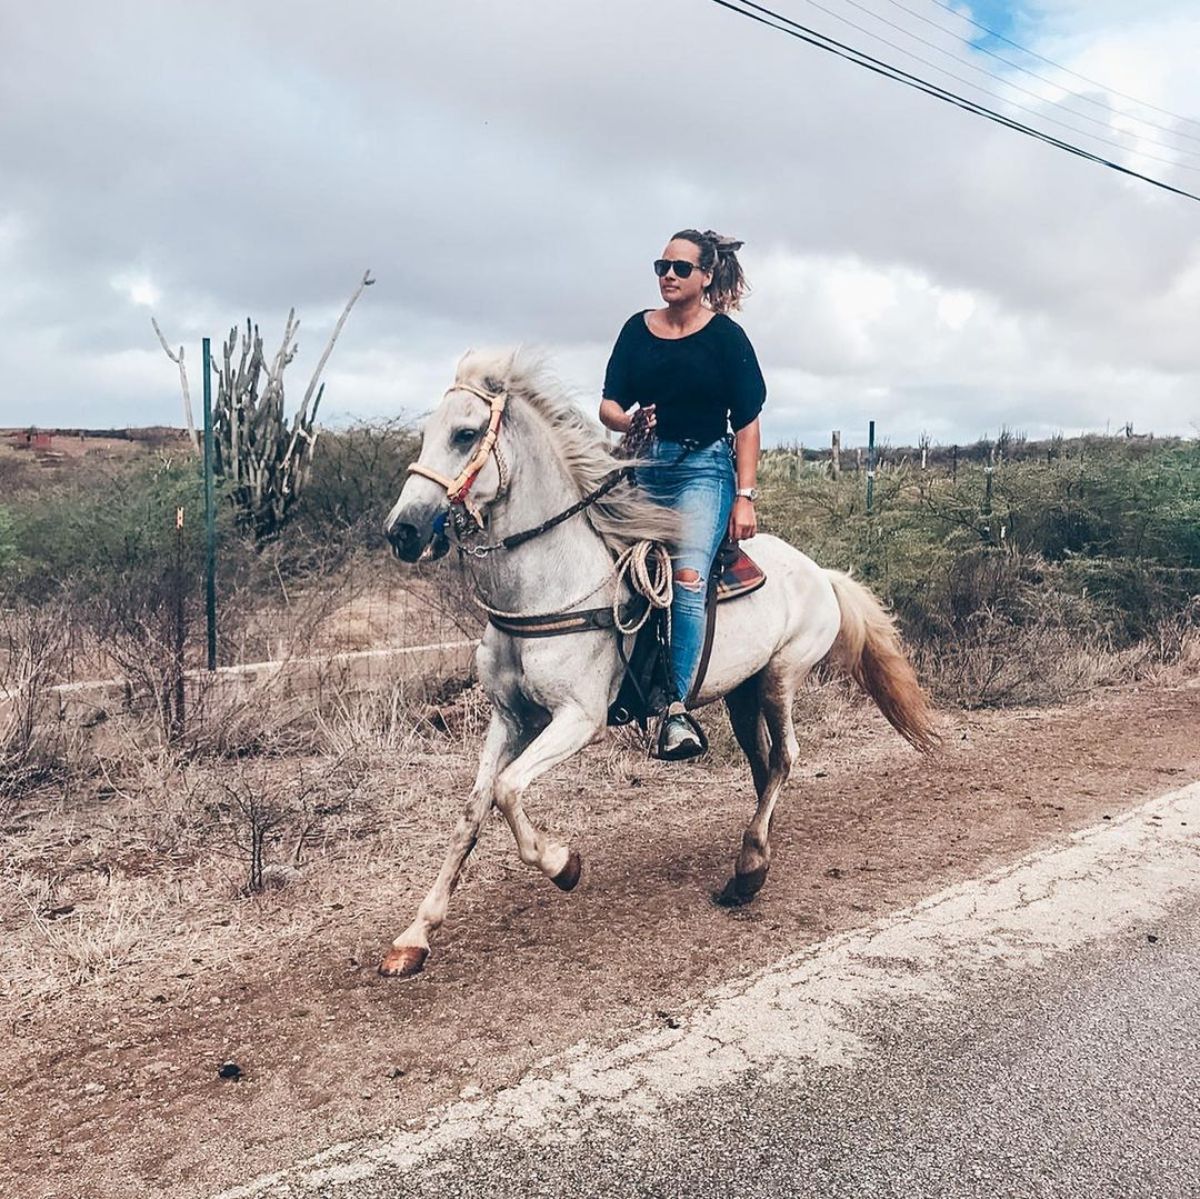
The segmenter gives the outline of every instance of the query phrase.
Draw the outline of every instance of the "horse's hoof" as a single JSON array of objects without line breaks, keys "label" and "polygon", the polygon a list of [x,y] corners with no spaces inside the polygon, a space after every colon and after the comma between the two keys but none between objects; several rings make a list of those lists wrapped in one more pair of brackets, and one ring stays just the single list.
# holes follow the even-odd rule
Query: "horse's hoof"
[{"label": "horse's hoof", "polygon": [[748,900],[752,898],[762,889],[767,877],[768,867],[764,865],[746,873],[736,873],[731,881],[736,893],[744,899]]},{"label": "horse's hoof", "polygon": [[427,948],[422,946],[403,946],[390,948],[378,967],[379,974],[386,977],[406,978],[413,976],[421,972],[429,952]]},{"label": "horse's hoof", "polygon": [[581,875],[582,861],[580,855],[575,851],[571,849],[567,862],[561,871],[551,879],[554,885],[564,892],[570,892],[579,882]]},{"label": "horse's hoof", "polygon": [[753,897],[740,894],[737,889],[735,879],[730,877],[722,890],[712,892],[712,899],[718,906],[728,909],[734,909],[748,904]]},{"label": "horse's hoof", "polygon": [[728,880],[723,890],[714,893],[713,898],[718,905],[727,908],[737,908],[750,903],[764,884],[768,868],[763,867],[745,874],[736,874]]}]

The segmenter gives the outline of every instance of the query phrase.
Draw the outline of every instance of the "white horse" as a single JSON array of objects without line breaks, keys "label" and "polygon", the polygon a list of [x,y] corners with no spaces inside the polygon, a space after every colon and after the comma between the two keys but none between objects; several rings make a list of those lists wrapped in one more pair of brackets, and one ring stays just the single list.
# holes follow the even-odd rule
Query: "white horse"
[{"label": "white horse", "polygon": [[[613,486],[613,472],[625,464],[611,455],[599,426],[582,415],[536,357],[520,352],[468,353],[459,363],[455,381],[425,425],[420,454],[384,528],[398,558],[409,562],[447,552],[446,523],[457,530],[481,596],[492,610],[525,616],[570,614],[629,597],[614,571],[614,559],[642,538],[670,542],[676,528],[674,514],[653,504],[625,479]],[[936,743],[929,704],[901,647],[892,620],[869,591],[843,573],[823,569],[784,541],[762,533],[744,545],[768,578],[759,590],[719,606],[711,658],[696,706],[724,697],[738,744],[748,758],[758,799],[725,893],[745,901],[762,888],[770,860],[771,815],[798,752],[792,717],[794,695],[809,671],[832,651],[900,733],[919,750]],[[535,637],[514,636],[489,623],[476,654],[478,676],[494,708],[475,780],[439,874],[408,928],[393,942],[378,968],[384,975],[409,976],[423,969],[431,935],[441,924],[461,870],[494,803],[512,829],[520,857],[567,892],[580,880],[580,855],[539,829],[524,811],[523,795],[534,779],[605,735],[607,715],[624,673],[612,627]]]}]

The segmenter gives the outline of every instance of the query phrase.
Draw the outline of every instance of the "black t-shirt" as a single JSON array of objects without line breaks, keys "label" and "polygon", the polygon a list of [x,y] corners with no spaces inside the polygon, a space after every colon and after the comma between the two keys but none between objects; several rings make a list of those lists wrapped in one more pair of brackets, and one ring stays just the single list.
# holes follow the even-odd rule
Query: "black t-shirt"
[{"label": "black t-shirt", "polygon": [[630,317],[620,331],[606,370],[603,397],[617,401],[625,411],[636,405],[656,405],[656,434],[666,440],[693,439],[705,445],[725,435],[730,424],[735,432],[754,420],[765,402],[765,385],[753,347],[743,329],[725,314],[715,314],[702,329],[676,340],[657,337],[647,328],[644,311]]}]

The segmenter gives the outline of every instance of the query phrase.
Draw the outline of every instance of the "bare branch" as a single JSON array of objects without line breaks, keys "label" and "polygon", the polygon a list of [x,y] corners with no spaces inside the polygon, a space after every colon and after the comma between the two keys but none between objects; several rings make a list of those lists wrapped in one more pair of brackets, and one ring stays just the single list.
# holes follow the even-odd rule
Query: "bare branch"
[{"label": "bare branch", "polygon": [[298,422],[303,424],[322,372],[351,310],[364,289],[375,282],[368,269],[364,274],[361,282],[347,302],[344,309],[335,326],[328,343],[320,358],[306,390],[298,416]]},{"label": "bare branch", "polygon": [[194,422],[190,398],[189,387],[184,359],[184,346],[180,346],[178,354],[172,353],[156,320],[152,314],[151,323],[165,353],[179,368],[184,413],[187,430],[194,452],[199,453],[199,440]]}]

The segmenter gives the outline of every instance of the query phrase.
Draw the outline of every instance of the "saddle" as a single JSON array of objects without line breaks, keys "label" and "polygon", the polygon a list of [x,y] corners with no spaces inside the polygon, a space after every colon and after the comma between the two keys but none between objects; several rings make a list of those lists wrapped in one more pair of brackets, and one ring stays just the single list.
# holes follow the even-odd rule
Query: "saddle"
[{"label": "saddle", "polygon": [[[626,662],[626,672],[617,696],[608,712],[608,725],[613,726],[635,721],[645,730],[650,719],[664,712],[672,697],[670,658],[666,629],[666,611],[658,609],[638,633],[633,649]],[[766,582],[766,575],[738,543],[726,540],[718,551],[710,574],[706,598],[706,627],[704,644],[695,682],[688,697],[689,704],[699,692],[705,678],[713,641],[717,605],[753,593]]]}]

